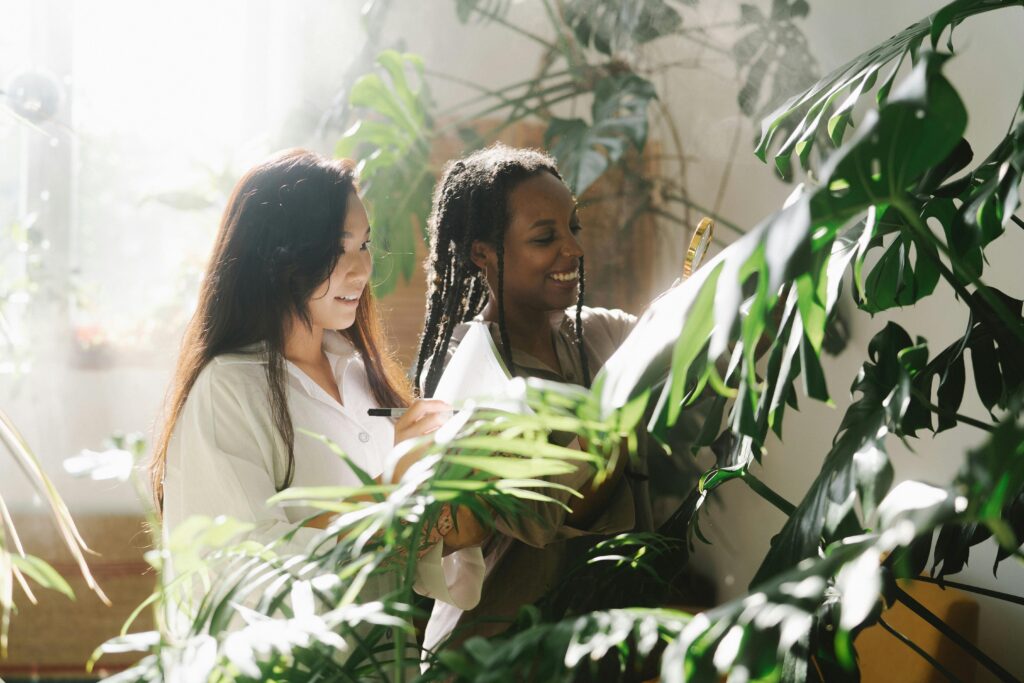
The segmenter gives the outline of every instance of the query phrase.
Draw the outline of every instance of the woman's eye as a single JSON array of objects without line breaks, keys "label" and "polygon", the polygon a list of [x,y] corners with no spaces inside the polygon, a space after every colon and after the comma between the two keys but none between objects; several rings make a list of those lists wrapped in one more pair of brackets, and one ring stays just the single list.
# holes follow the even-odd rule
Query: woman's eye
[{"label": "woman's eye", "polygon": [[362,243],[360,247],[361,251],[368,251],[370,247],[371,241],[372,240],[367,240]]},{"label": "woman's eye", "polygon": [[544,245],[551,244],[554,240],[554,235],[549,235],[544,237],[540,237],[533,240],[534,244]]},{"label": "woman's eye", "polygon": [[582,224],[578,223],[570,225],[570,230],[573,235],[579,234],[583,228]]}]

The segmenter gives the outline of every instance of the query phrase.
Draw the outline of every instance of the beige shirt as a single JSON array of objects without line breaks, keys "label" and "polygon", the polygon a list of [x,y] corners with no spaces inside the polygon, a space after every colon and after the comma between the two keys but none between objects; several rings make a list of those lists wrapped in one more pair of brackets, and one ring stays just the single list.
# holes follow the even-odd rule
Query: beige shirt
[{"label": "beige shirt", "polygon": [[[288,532],[294,532],[290,542],[277,545],[285,552],[302,552],[323,532],[299,524],[321,511],[309,506],[269,506],[266,501],[275,494],[285,477],[287,449],[275,426],[268,395],[265,361],[256,347],[244,351],[217,356],[200,373],[186,401],[168,445],[164,495],[164,529],[168,535],[191,515],[226,515],[254,525],[248,537],[268,544]],[[327,438],[347,454],[354,464],[374,479],[383,473],[395,441],[391,420],[367,416],[367,409],[377,407],[361,357],[347,338],[337,332],[327,331],[323,347],[343,399],[341,404],[297,367],[288,361],[287,400],[295,434],[293,487],[360,485],[360,480],[349,464],[304,430]],[[415,589],[422,594],[467,608],[476,605],[484,565],[479,548],[442,567],[441,544],[436,544],[418,563]]]},{"label": "beige shirt", "polygon": [[[575,528],[565,524],[566,511],[560,506],[544,502],[526,501],[531,513],[511,523],[495,519],[496,531],[484,546],[485,574],[479,606],[468,611],[436,601],[424,636],[424,647],[431,650],[452,634],[458,642],[476,635],[490,636],[504,631],[523,605],[534,603],[555,586],[563,574],[568,559],[566,540],[584,535],[611,534],[637,529],[649,530],[653,527],[643,463],[630,465],[634,477],[623,477],[609,505],[589,528]],[[563,382],[582,383],[584,378],[577,345],[574,324],[575,308],[551,314],[552,336],[561,372],[528,354],[513,350],[516,376],[534,377]],[[634,327],[637,318],[623,311],[584,307],[582,314],[584,345],[592,378]],[[580,489],[593,477],[594,468],[585,463],[573,473],[551,477],[551,481]],[[470,323],[456,327],[448,351],[448,361],[469,328]],[[571,505],[570,495],[556,489],[542,489],[546,495]],[[492,336],[500,349],[500,332],[496,323],[489,323]],[[455,565],[464,551],[456,551],[443,560]]]}]

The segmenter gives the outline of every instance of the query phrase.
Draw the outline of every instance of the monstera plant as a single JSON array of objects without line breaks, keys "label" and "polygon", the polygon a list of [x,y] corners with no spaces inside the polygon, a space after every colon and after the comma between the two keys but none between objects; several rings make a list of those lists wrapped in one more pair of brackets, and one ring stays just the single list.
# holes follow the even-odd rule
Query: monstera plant
[{"label": "monstera plant", "polygon": [[[1020,6],[1020,2],[960,1],[953,3],[840,68],[765,118],[757,153],[787,176],[793,173],[793,156],[815,178],[799,188],[785,207],[733,244],[684,286],[660,300],[647,314],[657,332],[622,354],[630,362],[608,366],[596,380],[593,399],[605,414],[644,395],[657,402],[649,426],[654,433],[671,426],[707,384],[719,393],[712,415],[722,419],[728,399],[733,399],[722,436],[708,423],[702,446],[719,437],[719,464],[705,475],[682,513],[695,523],[701,500],[730,479],[749,480],[752,461],[772,466],[763,447],[770,429],[781,435],[785,408],[796,404],[798,376],[809,398],[828,400],[820,355],[824,327],[840,295],[842,279],[852,270],[856,304],[869,313],[912,304],[932,294],[940,278],[952,287],[963,307],[966,332],[930,354],[927,341],[890,322],[874,338],[851,389],[856,396],[812,485],[797,506],[789,505],[759,482],[747,481],[788,516],[752,582],[749,594],[676,627],[662,661],[662,676],[672,680],[712,680],[729,671],[742,681],[781,673],[785,679],[844,680],[856,676],[851,635],[868,623],[886,623],[884,608],[902,602],[959,643],[999,680],[1016,680],[1010,672],[928,612],[895,582],[896,577],[941,581],[964,566],[971,547],[994,536],[999,546],[996,562],[1019,556],[1024,533],[1024,429],[1021,420],[1024,337],[1022,301],[985,284],[983,251],[1009,230],[1024,226],[1015,214],[1024,162],[1024,99],[1005,138],[978,162],[964,137],[967,108],[941,70],[951,54],[941,52],[941,38],[973,15]],[[885,441],[955,428],[978,431],[979,445],[965,455],[960,475],[945,487],[907,481],[892,489],[893,475]],[[991,420],[960,415],[968,356],[974,370],[976,392]],[[853,134],[847,129],[853,108],[877,86],[876,106],[866,111]],[[765,332],[773,338],[765,367],[758,366],[753,351]],[[728,374],[721,378],[713,361],[734,344]],[[784,311],[777,325],[769,314],[782,295]],[[672,358],[664,385],[649,381],[663,372],[666,357]],[[637,614],[633,626],[642,629],[655,616]],[[934,542],[931,576],[922,576]],[[576,640],[594,629],[581,623]],[[658,627],[672,630],[672,615]],[[1014,595],[995,594],[1020,604]]]},{"label": "monstera plant", "polygon": [[[179,573],[166,591],[192,579],[204,592],[190,618],[175,634],[129,634],[105,650],[144,647],[153,652],[118,680],[162,680],[171,669],[214,680],[607,680],[659,674],[664,681],[858,680],[854,635],[873,623],[897,633],[887,620],[890,607],[902,603],[955,641],[1000,681],[1017,680],[995,656],[965,639],[913,598],[898,579],[949,583],[970,591],[976,588],[946,579],[963,568],[973,547],[988,540],[998,544],[996,563],[1023,557],[1024,517],[1024,302],[985,283],[985,250],[1024,224],[1015,214],[1024,163],[1024,96],[1005,139],[977,156],[964,138],[968,108],[944,75],[954,27],[976,15],[1019,7],[1020,0],[957,0],[824,77],[765,116],[756,153],[786,178],[808,171],[786,203],[651,306],[640,322],[646,333],[632,338],[585,389],[533,381],[520,385],[533,414],[463,413],[429,441],[424,461],[395,484],[282,492],[276,502],[310,504],[339,514],[318,543],[297,554],[230,541],[242,528],[224,520],[196,520],[183,528],[153,563],[175,558]],[[516,515],[519,500],[544,497],[544,476],[564,470],[566,458],[586,458],[602,466],[623,440],[634,447],[638,432],[671,443],[668,435],[698,400],[711,403],[695,447],[714,445],[717,458],[659,534],[626,535],[603,542],[591,561],[627,573],[648,562],[680,561],[680,553],[718,488],[738,479],[787,516],[745,595],[696,615],[650,605],[563,601],[558,616],[545,605],[527,608],[507,635],[423,653],[410,645],[417,608],[409,584],[423,526],[445,502]],[[680,27],[682,2],[545,2],[552,20],[565,25],[556,43],[577,61],[521,85],[523,96],[482,94],[523,115],[538,113],[585,82],[597,96],[589,120],[547,119],[549,135],[578,191],[629,148],[641,149],[655,93],[636,72],[603,70],[584,60],[597,54],[609,55]],[[912,305],[933,294],[941,280],[955,291],[965,330],[958,339],[927,340],[891,322],[881,325],[856,376],[848,380],[854,395],[816,477],[799,501],[789,502],[753,475],[752,466],[774,467],[768,433],[782,434],[785,414],[803,397],[827,402],[826,366],[821,361],[826,327],[843,295],[867,314]],[[379,60],[384,72],[354,82],[350,104],[375,110],[344,136],[340,151],[360,155],[369,202],[405,228],[425,218],[431,138],[443,126],[421,88],[409,84],[411,58],[387,51]],[[887,444],[952,429],[977,435],[954,480],[940,484],[895,480]],[[507,3],[458,1],[459,16],[504,22]],[[584,433],[590,453],[562,450],[545,439],[553,429]],[[735,48],[757,71],[766,34]],[[975,393],[990,414],[981,418],[960,412],[967,391]],[[804,2],[772,4],[782,21],[807,10]],[[956,678],[907,636],[896,635],[951,679]],[[203,568],[212,560],[224,563],[213,581]],[[741,21],[769,19],[744,5]],[[1020,603],[1010,592],[986,590],[985,595]],[[389,585],[366,594],[368,584],[383,577]],[[967,362],[973,369],[974,387],[967,387]],[[217,549],[200,560],[199,545]],[[768,339],[766,357],[755,350]]]},{"label": "monstera plant", "polygon": [[[538,4],[555,38],[546,38],[509,20],[510,3],[503,0],[456,0],[453,8],[468,32],[477,23],[493,24],[540,47],[540,55],[533,78],[505,85],[477,84],[427,68],[421,57],[389,49],[358,59],[340,97],[346,104],[328,114],[325,121],[345,130],[337,145],[337,155],[360,159],[360,175],[378,240],[387,250],[378,267],[377,291],[386,295],[401,279],[409,280],[417,265],[416,243],[425,239],[425,220],[441,164],[430,156],[440,139],[459,138],[467,149],[481,147],[524,120],[540,127],[567,183],[584,202],[598,200],[586,193],[611,168],[627,175],[635,205],[624,229],[648,214],[692,229],[687,213],[690,207],[718,218],[720,224],[740,229],[714,209],[694,204],[680,178],[685,177],[687,153],[679,131],[681,124],[659,97],[655,82],[668,82],[700,67],[651,49],[655,45],[693,46],[730,55],[743,85],[737,100],[742,113],[752,117],[766,113],[792,92],[815,81],[815,64],[797,22],[809,12],[805,0],[772,0],[769,13],[745,4],[730,20],[709,22],[700,14],[697,0],[541,0]],[[477,93],[465,101],[441,110],[431,98],[429,79],[452,81]],[[384,47],[381,24],[394,0],[373,0],[365,5],[368,47]],[[649,141],[652,118],[665,133],[659,173],[655,175],[638,160]],[[577,104],[587,112],[568,118],[555,113],[558,104]]]},{"label": "monstera plant", "polygon": [[[1021,301],[984,283],[984,251],[1006,231],[1024,226],[1015,214],[1024,162],[1024,99],[1005,138],[978,160],[963,136],[969,112],[942,70],[953,53],[952,31],[974,15],[1018,7],[1020,1],[958,0],[852,60],[764,117],[756,154],[789,180],[800,170],[810,172],[783,209],[763,221],[646,314],[656,332],[623,354],[629,363],[609,363],[578,410],[608,417],[632,401],[650,403],[649,431],[663,437],[707,385],[718,394],[697,446],[717,444],[718,461],[679,513],[695,523],[703,499],[728,480],[743,479],[788,516],[751,584],[751,594],[683,624],[677,615],[624,614],[536,629],[561,629],[566,638],[549,640],[528,629],[501,643],[489,643],[447,658],[462,675],[519,666],[523,653],[568,643],[567,668],[583,656],[585,635],[630,624],[646,633],[671,631],[661,673],[668,680],[714,680],[727,670],[754,679],[779,671],[797,679],[820,676],[830,681],[855,675],[852,635],[866,624],[886,621],[882,607],[901,602],[931,621],[1004,681],[1014,678],[992,658],[945,627],[894,582],[897,577],[922,577],[934,542],[930,578],[941,581],[964,566],[971,547],[992,537],[999,545],[997,563],[1019,554],[1024,530],[1024,446],[1020,416],[1024,375],[1024,322]],[[524,83],[521,100],[503,96],[498,104],[548,121],[548,140],[578,193],[631,148],[643,149],[656,90],[628,67],[612,74],[585,60],[595,53],[615,56],[623,47],[678,29],[679,15],[670,3],[563,3],[548,6],[552,17],[572,30],[559,33],[569,71]],[[820,357],[827,323],[835,310],[844,277],[851,272],[855,305],[867,314],[911,305],[932,294],[941,279],[954,290],[963,309],[965,333],[930,352],[928,342],[891,322],[876,335],[852,388],[855,397],[809,491],[795,506],[771,491],[749,471],[753,461],[772,466],[764,445],[770,430],[781,435],[785,409],[797,406],[798,380],[808,398],[829,400]],[[885,441],[952,429],[975,430],[984,440],[966,455],[960,476],[943,488],[908,481],[895,487]],[[551,103],[570,96],[581,74],[589,74],[595,101],[589,119],[544,118]],[[989,420],[961,415],[968,361]],[[458,3],[464,17],[477,12],[502,21],[503,3]],[[791,16],[807,11],[804,3],[775,2],[773,14]],[[733,50],[747,57],[764,38],[752,31]],[[759,365],[753,349],[766,333],[773,339],[765,365]],[[343,137],[341,152],[358,152],[359,128]],[[743,6],[740,20],[752,22],[763,15],[754,7]],[[732,360],[723,378],[713,361],[728,352]],[[851,116],[874,99],[854,130]],[[636,640],[650,650],[658,639]],[[756,60],[750,72],[768,68]],[[781,319],[769,315],[781,305]]]}]

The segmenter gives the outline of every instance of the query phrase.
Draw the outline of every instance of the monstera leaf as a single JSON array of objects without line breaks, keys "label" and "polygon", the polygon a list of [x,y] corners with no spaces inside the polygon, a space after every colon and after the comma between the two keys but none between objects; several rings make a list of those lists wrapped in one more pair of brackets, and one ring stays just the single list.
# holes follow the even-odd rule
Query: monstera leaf
[{"label": "monstera leaf", "polygon": [[[822,172],[822,187],[799,189],[789,206],[761,223],[702,267],[696,274],[655,302],[641,319],[638,329],[595,379],[602,411],[613,411],[657,379],[669,376],[655,412],[667,411],[666,425],[673,425],[684,403],[717,374],[712,362],[724,352],[731,341],[742,340],[741,354],[731,368],[741,380],[732,422],[737,431],[762,444],[773,413],[783,405],[787,392],[776,383],[762,388],[753,367],[753,347],[771,322],[768,314],[776,306],[783,282],[793,281],[794,306],[788,307],[773,345],[780,355],[769,361],[783,386],[795,379],[794,360],[799,355],[809,395],[825,400],[827,395],[816,359],[844,272],[859,249],[865,249],[884,229],[875,218],[892,202],[906,201],[906,189],[933,165],[941,162],[959,141],[967,120],[962,103],[940,70],[944,58],[929,52],[891,98],[876,112],[869,113],[855,137],[829,159]],[[745,291],[754,293],[741,312]],[[839,240],[838,231],[853,221]]]},{"label": "monstera leaf", "polygon": [[921,364],[909,335],[897,325],[891,323],[869,343],[870,360],[864,365],[852,390],[861,393],[861,398],[851,405],[842,422],[840,432],[819,473],[803,500],[775,538],[769,551],[751,584],[756,585],[795,565],[801,560],[816,555],[822,538],[833,539],[840,530],[856,534],[861,526],[846,519],[852,512],[853,500],[848,493],[858,490],[866,511],[872,511],[887,491],[893,477],[884,443],[886,434],[900,431],[900,424],[910,403],[911,375],[903,361]]},{"label": "monstera leaf", "polygon": [[608,76],[600,80],[595,87],[591,123],[578,119],[553,119],[545,135],[545,143],[558,160],[561,173],[575,194],[581,195],[612,165],[619,161],[630,150],[640,152],[645,146],[648,133],[647,107],[657,96],[654,87],[649,81],[633,74],[617,76]]},{"label": "monstera leaf", "polygon": [[[664,0],[570,0],[562,4],[563,20],[573,31],[580,44],[592,48],[605,55],[612,55],[677,31],[683,22],[680,13]],[[695,5],[697,0],[687,0],[684,4]]]},{"label": "monstera leaf", "polygon": [[512,0],[455,0],[457,18],[463,23],[467,23],[471,19],[475,17],[485,20],[504,17],[510,8]]},{"label": "monstera leaf", "polygon": [[942,34],[972,15],[1018,5],[1014,0],[956,0],[934,14],[918,22],[828,74],[809,89],[789,99],[763,120],[760,139],[755,152],[763,161],[785,132],[786,136],[772,154],[777,171],[784,178],[792,177],[792,158],[795,153],[804,169],[810,167],[810,153],[824,132],[838,146],[851,122],[852,111],[864,93],[870,91],[881,75],[883,79],[876,96],[881,103],[887,98],[903,62],[909,56],[916,64],[925,40],[930,38],[930,45],[936,47]]},{"label": "monstera leaf", "polygon": [[[363,198],[367,201],[375,249],[375,291],[384,296],[394,288],[400,277],[408,282],[417,265],[417,245],[425,232],[425,221],[430,210],[435,174],[429,160],[432,141],[434,136],[429,93],[422,79],[423,65],[419,57],[385,50],[377,59],[382,72],[364,75],[354,84],[349,96],[350,104],[365,113],[343,136],[336,146],[336,155],[357,158]],[[414,86],[407,77],[411,71],[419,83]]]},{"label": "monstera leaf", "polygon": [[731,55],[745,79],[736,99],[741,111],[748,116],[762,115],[785,100],[793,92],[805,88],[816,80],[815,62],[805,37],[795,24],[795,20],[805,17],[810,9],[806,0],[773,0],[770,11],[766,14],[757,5],[741,4],[739,23],[746,31],[731,48]]},{"label": "monstera leaf", "polygon": [[1001,562],[1019,552],[1024,540],[1024,425],[1022,421],[1021,400],[1017,400],[1006,418],[1000,422],[989,441],[980,448],[970,452],[957,480],[960,486],[972,492],[972,498],[978,500],[977,520],[946,524],[940,531],[935,545],[933,573],[941,578],[959,572],[966,566],[971,548],[995,535],[999,546],[993,566],[994,574]]}]

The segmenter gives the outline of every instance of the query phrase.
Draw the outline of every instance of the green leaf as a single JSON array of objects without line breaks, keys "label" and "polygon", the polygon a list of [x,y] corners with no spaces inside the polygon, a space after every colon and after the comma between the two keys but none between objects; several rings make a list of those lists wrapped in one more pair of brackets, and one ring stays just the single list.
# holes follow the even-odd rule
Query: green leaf
[{"label": "green leaf", "polygon": [[853,465],[859,498],[865,518],[871,518],[879,502],[888,491],[892,484],[894,473],[889,459],[886,453],[874,444],[869,443],[853,454]]},{"label": "green leaf", "polygon": [[680,14],[664,0],[567,0],[560,4],[563,20],[573,31],[581,46],[590,47],[605,55],[613,55],[676,32],[683,22]]},{"label": "green leaf", "polygon": [[[866,78],[871,78],[887,65],[892,67],[878,91],[878,102],[886,102],[898,71],[899,66],[908,54],[916,55],[921,42],[935,30],[940,32],[947,26],[956,24],[973,15],[1015,6],[1010,0],[956,0],[930,17],[921,20],[831,72],[805,91],[792,97],[763,119],[756,154],[766,162],[769,153],[784,133],[789,133],[775,153],[777,166],[784,177],[788,177],[789,159],[798,142],[809,148],[815,144],[821,126],[839,116],[832,125],[834,134],[833,143],[837,144],[842,135],[842,111],[851,111],[856,102],[846,98],[832,114],[826,115],[842,92],[857,93],[857,100],[870,89],[861,85]],[[804,148],[801,158],[806,160],[809,150]]]},{"label": "green leaf", "polygon": [[512,458],[497,456],[468,456],[452,455],[447,458],[453,464],[462,465],[503,478],[511,478],[522,479],[571,473],[576,470],[576,466],[569,462],[559,460],[540,458]]},{"label": "green leaf", "polygon": [[804,329],[804,333],[816,354],[820,354],[822,344],[824,337],[827,316],[826,301],[826,289],[828,282],[827,274],[828,264],[828,253],[821,249],[818,253],[823,255],[820,265],[815,266],[807,273],[801,275],[796,279],[797,303]]},{"label": "green leaf", "polygon": [[494,19],[500,19],[506,16],[512,4],[511,0],[456,0],[456,13],[460,22],[464,24],[475,17],[484,22]]},{"label": "green leaf", "polygon": [[999,369],[998,358],[996,354],[994,340],[990,338],[981,338],[971,343],[971,353],[972,365],[979,397],[985,407],[991,411],[999,400],[1001,395],[1002,381]]},{"label": "green leaf", "polygon": [[825,377],[818,355],[805,335],[800,342],[800,357],[805,387],[805,392],[809,397],[826,402],[830,400]]},{"label": "green leaf", "polygon": [[64,578],[49,564],[45,561],[32,555],[20,556],[13,553],[10,558],[13,566],[41,587],[54,590],[73,600],[75,596],[73,590]]},{"label": "green leaf", "polygon": [[1019,188],[1024,175],[1024,102],[1017,112],[1019,120],[1006,137],[972,175],[970,184],[961,197],[964,204],[962,214],[967,225],[977,232],[977,241],[982,245],[986,245],[1003,233],[1004,226],[1020,205]]},{"label": "green leaf", "polygon": [[633,74],[602,77],[595,87],[591,124],[579,119],[552,118],[545,135],[545,143],[558,160],[560,171],[567,183],[576,195],[581,195],[609,168],[622,159],[628,150],[642,151],[646,143],[648,132],[647,107],[658,96],[651,82]]},{"label": "green leaf", "polygon": [[[519,438],[506,438],[498,436],[478,435],[459,438],[450,445],[460,452],[477,450],[489,453],[505,453],[530,458],[542,458],[568,460],[588,462],[597,462],[599,458],[587,452],[556,445],[541,439],[536,440]],[[449,457],[445,460],[454,462]]]},{"label": "green leaf", "polygon": [[894,239],[869,274],[864,289],[864,299],[860,305],[863,310],[874,313],[892,308],[912,305],[933,293],[939,279],[939,271],[932,256],[921,253],[921,248],[906,232]]},{"label": "green leaf", "polygon": [[671,381],[667,386],[669,393],[667,408],[668,421],[670,425],[675,423],[682,408],[686,385],[685,380],[691,365],[707,342],[713,328],[713,310],[715,289],[721,269],[717,267],[710,275],[706,283],[699,292],[683,327],[682,332],[672,354]]},{"label": "green leaf", "polygon": [[850,94],[834,111],[828,120],[827,126],[828,134],[834,145],[839,146],[844,138],[847,127],[851,125],[851,118],[854,108],[859,101],[864,91],[872,88],[875,82],[880,65],[872,65],[863,71],[851,86]]},{"label": "green leaf", "polygon": [[909,378],[905,365],[900,362],[899,353],[913,346],[910,336],[896,324],[890,322],[869,343],[870,359],[864,364],[852,389],[862,395],[849,408],[840,426],[840,432],[821,469],[804,498],[773,541],[770,549],[751,583],[754,586],[796,565],[799,561],[817,555],[821,538],[829,539],[846,515],[833,510],[838,506],[848,505],[849,493],[859,489],[867,495],[866,507],[871,509],[892,482],[892,472],[887,463],[884,441],[886,433],[897,428],[909,403]]},{"label": "green leaf", "polygon": [[946,158],[958,145],[966,126],[966,109],[953,87],[942,75],[940,69],[946,58],[942,56],[927,52],[911,73],[878,111],[868,111],[853,139],[830,157],[821,170],[823,188],[817,191],[811,201],[814,214],[830,212],[838,214],[863,210],[867,206],[900,197],[929,169]]},{"label": "green leaf", "polygon": [[960,353],[949,366],[940,381],[937,392],[938,406],[945,413],[938,416],[937,433],[956,426],[957,420],[951,415],[958,411],[962,401],[966,381],[964,356]]},{"label": "green leaf", "polygon": [[[383,73],[370,73],[359,78],[349,92],[349,103],[360,112],[360,119],[339,139],[335,152],[339,156],[357,159],[362,196],[366,202],[373,231],[374,251],[374,289],[381,297],[393,290],[400,278],[408,282],[418,264],[417,249],[425,233],[425,222],[430,210],[436,174],[430,162],[430,153],[433,139],[432,102],[423,79],[423,63],[419,56],[386,50],[377,57],[377,64]],[[408,78],[410,73],[415,74],[418,84],[414,87]]]}]

